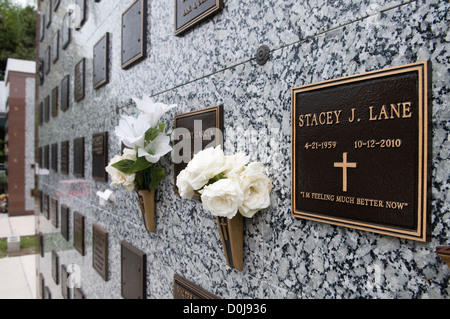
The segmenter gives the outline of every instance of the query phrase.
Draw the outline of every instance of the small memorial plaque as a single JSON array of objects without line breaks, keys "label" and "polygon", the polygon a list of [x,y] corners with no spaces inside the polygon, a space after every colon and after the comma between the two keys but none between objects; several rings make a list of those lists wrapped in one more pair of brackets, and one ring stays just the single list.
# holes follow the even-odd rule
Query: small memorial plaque
[{"label": "small memorial plaque", "polygon": [[40,23],[40,41],[42,42],[45,36],[45,21],[46,19],[45,14],[41,14]]},{"label": "small memorial plaque", "polygon": [[147,29],[146,25],[147,19],[147,0],[136,0],[122,13],[122,35],[121,39],[122,47],[122,68],[126,68],[146,57],[146,47]]},{"label": "small memorial plaque", "polygon": [[45,61],[44,66],[45,70],[45,74],[49,74],[49,73],[51,69],[51,46],[48,46],[45,52]]},{"label": "small memorial plaque", "polygon": [[44,299],[45,293],[45,279],[42,273],[39,274],[39,279],[38,283],[39,285],[38,290],[40,295],[38,296],[37,297],[41,299]]},{"label": "small memorial plaque", "polygon": [[429,236],[428,195],[430,133],[429,84],[429,65],[426,61],[313,84],[292,89],[292,214],[296,217],[394,236],[425,242]]},{"label": "small memorial plaque", "polygon": [[52,46],[52,61],[53,63],[57,62],[57,61],[59,57],[59,41],[60,31],[58,30],[57,29],[54,33],[53,37]]},{"label": "small memorial plaque", "polygon": [[64,299],[70,299],[70,293],[69,289],[68,284],[69,273],[68,273],[66,265],[61,265],[61,289],[62,295]]},{"label": "small memorial plaque", "polygon": [[95,224],[93,226],[93,268],[99,273],[102,278],[106,281],[108,280],[108,232],[99,226]]},{"label": "small memorial plaque", "polygon": [[50,118],[50,96],[47,96],[44,100],[44,110],[45,118],[45,122],[49,122]]},{"label": "small memorial plaque", "polygon": [[74,145],[73,156],[74,160],[73,167],[74,175],[78,177],[84,177],[85,148],[84,137],[79,137],[81,138],[76,138],[74,141]]},{"label": "small memorial plaque", "polygon": [[65,174],[69,174],[69,141],[63,141],[65,142],[61,142],[61,166],[61,173]]},{"label": "small memorial plaque", "polygon": [[52,9],[51,2],[49,2],[46,8],[46,15],[47,19],[46,28],[49,28],[50,24],[51,26],[52,18]]},{"label": "small memorial plaque", "polygon": [[121,293],[123,298],[128,299],[146,299],[146,254],[124,241],[121,241]]},{"label": "small memorial plaque", "polygon": [[196,25],[202,21],[214,15],[223,9],[223,0],[175,0],[175,35],[179,35]]},{"label": "small memorial plaque", "polygon": [[44,119],[44,104],[42,101],[39,105],[39,125],[42,126]]},{"label": "small memorial plaque", "polygon": [[49,169],[50,167],[50,147],[51,146],[47,145],[45,146],[44,147],[44,168]]},{"label": "small memorial plaque", "polygon": [[50,217],[50,196],[48,195],[44,195],[44,215],[49,221]]},{"label": "small memorial plaque", "polygon": [[74,97],[76,102],[79,102],[84,99],[85,95],[85,58],[83,58],[76,64],[75,69],[74,91]]},{"label": "small memorial plaque", "polygon": [[173,296],[174,299],[219,299],[218,297],[206,290],[190,281],[183,277],[175,273],[174,279]]},{"label": "small memorial plaque", "polygon": [[41,257],[44,258],[45,256],[45,237],[41,231],[38,236],[39,240],[39,248]]},{"label": "small memorial plaque", "polygon": [[79,24],[74,28],[79,29],[83,26],[87,19],[87,11],[86,0],[76,0],[76,4],[79,9],[79,14],[80,16],[78,18]]},{"label": "small memorial plaque", "polygon": [[51,112],[52,116],[52,117],[56,117],[58,114],[58,110],[59,92],[59,88],[57,87],[55,87],[52,91]]},{"label": "small memorial plaque", "polygon": [[52,198],[51,200],[50,217],[52,225],[56,228],[58,228],[59,224],[58,213],[58,201],[56,198]]},{"label": "small memorial plaque", "polygon": [[71,35],[70,20],[71,19],[70,15],[73,13],[69,12],[64,16],[62,23],[61,38],[61,46],[64,51],[67,48],[71,41]]},{"label": "small memorial plaque", "polygon": [[[174,162],[174,171],[175,185],[177,176],[186,167],[188,162],[192,159],[195,154],[208,147],[215,147],[219,145],[223,145],[223,106],[220,105],[177,115],[174,119],[175,134],[174,139],[174,154],[182,161]],[[175,193],[178,194],[178,190],[175,186]],[[189,142],[185,141],[189,138]]]},{"label": "small memorial plaque", "polygon": [[107,176],[105,168],[108,164],[108,135],[107,131],[102,133],[98,133],[93,135],[92,142],[92,176],[94,180],[106,182],[107,180]]},{"label": "small memorial plaque", "polygon": [[109,33],[106,33],[95,45],[93,51],[93,85],[94,89],[97,89],[109,82]]},{"label": "small memorial plaque", "polygon": [[70,89],[70,75],[66,75],[61,82],[61,109],[62,111],[66,111],[69,107],[70,103],[70,99],[69,95]]},{"label": "small memorial plaque", "polygon": [[53,171],[57,172],[58,170],[58,143],[57,145],[56,143],[51,145],[51,167]]},{"label": "small memorial plaque", "polygon": [[70,213],[69,209],[70,208],[65,205],[61,205],[61,231],[62,237],[69,241],[69,213]]},{"label": "small memorial plaque", "polygon": [[59,255],[54,251],[52,251],[52,277],[56,285],[59,285]]},{"label": "small memorial plaque", "polygon": [[83,257],[85,254],[85,217],[79,213],[77,212],[73,213],[74,217],[74,221],[73,225],[74,229],[73,231],[74,243],[74,247]]}]

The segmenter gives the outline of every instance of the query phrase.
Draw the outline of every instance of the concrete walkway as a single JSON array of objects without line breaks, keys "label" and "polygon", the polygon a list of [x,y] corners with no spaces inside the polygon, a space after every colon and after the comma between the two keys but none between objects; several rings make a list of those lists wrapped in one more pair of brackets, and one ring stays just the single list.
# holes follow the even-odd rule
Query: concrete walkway
[{"label": "concrete walkway", "polygon": [[[24,255],[26,256],[14,257],[0,258],[0,299],[36,299],[36,255]],[[6,238],[12,236],[30,236],[35,235],[35,216],[8,217],[6,214],[0,214],[0,238]]]}]

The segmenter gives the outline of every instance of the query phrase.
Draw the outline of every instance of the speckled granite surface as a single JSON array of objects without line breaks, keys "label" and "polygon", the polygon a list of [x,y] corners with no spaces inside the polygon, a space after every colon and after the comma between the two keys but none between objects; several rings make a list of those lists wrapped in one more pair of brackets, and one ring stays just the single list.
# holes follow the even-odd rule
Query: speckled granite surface
[{"label": "speckled granite surface", "polygon": [[[132,1],[109,0],[98,3],[88,1],[88,19],[79,31],[73,31],[71,44],[64,50],[39,89],[39,102],[43,101],[68,73],[71,77],[70,109],[39,127],[39,146],[70,141],[70,175],[53,172],[39,178],[39,189],[70,208],[70,241],[66,241],[39,211],[40,230],[45,236],[45,257],[40,259],[39,272],[43,274],[54,298],[61,298],[61,286],[55,284],[51,275],[51,250],[57,251],[62,264],[78,264],[81,268],[82,288],[87,298],[120,298],[120,241],[126,240],[147,254],[147,298],[172,298],[173,276],[178,273],[222,298],[450,298],[450,269],[435,253],[436,246],[450,244],[450,98],[450,38],[449,34],[450,6],[446,1],[383,1],[379,0],[307,1],[254,1],[224,0],[223,11],[180,37],[173,35],[174,2],[148,1],[148,41],[147,58],[128,70],[120,69],[120,16]],[[291,87],[424,60],[432,62],[432,132],[433,136],[432,177],[431,243],[422,243],[293,218],[291,214],[291,197],[290,177]],[[136,194],[92,179],[92,134],[109,130],[109,156],[119,153],[120,145],[113,132],[121,114],[132,114],[135,109],[131,97],[144,95],[178,106],[163,117],[168,129],[173,129],[173,115],[220,104],[224,105],[225,153],[243,151],[262,162],[274,185],[270,208],[245,221],[244,248],[244,270],[240,272],[227,268],[215,219],[196,202],[182,200],[174,194],[173,165],[169,155],[161,161],[168,175],[157,191],[156,233],[151,234],[146,231],[141,219]],[[107,31],[111,34],[110,83],[96,91],[92,85],[92,47]],[[92,267],[92,226],[95,222],[109,232],[109,279],[106,283]],[[85,182],[89,182],[91,192],[81,196],[72,196],[63,181],[78,179],[73,175],[73,138],[84,136],[85,142]],[[86,254],[83,258],[73,247],[73,211],[86,215]],[[74,66],[82,57],[86,58],[86,98],[78,103],[73,99]],[[41,58],[51,41],[51,33],[60,28],[69,0],[62,0],[40,47]],[[271,59],[263,66],[258,65],[254,59],[257,48],[264,43],[271,48]],[[101,207],[95,194],[108,188],[114,190],[116,201]],[[49,0],[41,3],[44,12]]]}]

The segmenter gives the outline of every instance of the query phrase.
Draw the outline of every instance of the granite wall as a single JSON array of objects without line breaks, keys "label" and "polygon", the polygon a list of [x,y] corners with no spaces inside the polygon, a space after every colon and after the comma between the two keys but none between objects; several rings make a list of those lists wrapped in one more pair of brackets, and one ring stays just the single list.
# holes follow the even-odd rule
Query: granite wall
[{"label": "granite wall", "polygon": [[[60,223],[56,228],[38,208],[37,215],[39,232],[43,233],[45,256],[39,258],[38,268],[54,298],[61,298],[61,287],[52,278],[52,251],[56,251],[63,265],[77,264],[81,271],[81,285],[86,298],[121,298],[120,242],[125,240],[147,254],[147,298],[172,298],[174,274],[178,273],[221,298],[450,298],[450,268],[436,255],[435,247],[450,243],[450,92],[450,37],[449,33],[450,7],[449,1],[353,0],[331,1],[282,1],[224,0],[224,10],[180,37],[174,36],[174,1],[148,1],[147,58],[126,71],[121,68],[121,14],[132,1],[107,0],[99,2],[87,1],[87,20],[80,30],[72,30],[72,41],[65,50],[60,49],[59,58],[38,88],[41,103],[66,75],[70,75],[70,108],[39,126],[38,147],[70,140],[69,175],[50,170],[49,174],[39,176],[38,189],[70,208],[69,241],[62,237]],[[291,88],[302,85],[425,60],[432,62],[432,177],[431,242],[423,243],[305,220],[291,217],[290,153],[291,131]],[[142,222],[136,194],[92,179],[92,134],[109,131],[109,158],[121,152],[119,142],[113,133],[121,115],[135,113],[136,109],[131,97],[141,98],[144,94],[166,103],[179,105],[162,118],[170,132],[173,128],[173,115],[220,104],[224,106],[225,140],[224,148],[227,154],[242,151],[262,162],[274,185],[270,207],[245,221],[244,248],[244,270],[240,272],[227,267],[215,218],[203,210],[199,202],[183,200],[174,194],[173,165],[169,155],[161,161],[168,174],[156,193],[157,212],[155,233],[147,232]],[[93,90],[93,46],[106,32],[110,32],[110,83],[97,90]],[[109,232],[109,279],[105,282],[92,267],[92,224],[97,224]],[[86,254],[82,257],[73,247],[73,211],[78,211],[86,217]],[[61,0],[42,41],[39,52],[42,59],[55,31],[60,29],[70,0]],[[74,68],[81,58],[86,58],[86,98],[78,103],[73,100]],[[77,137],[85,137],[85,177],[81,180],[73,175],[73,139]],[[257,49],[264,44],[272,50],[270,60],[261,67],[254,59]],[[114,190],[115,202],[100,206],[96,191]],[[73,185],[89,185],[89,192],[79,195],[67,186],[67,181],[73,181]],[[43,15],[50,0],[40,2]]]}]

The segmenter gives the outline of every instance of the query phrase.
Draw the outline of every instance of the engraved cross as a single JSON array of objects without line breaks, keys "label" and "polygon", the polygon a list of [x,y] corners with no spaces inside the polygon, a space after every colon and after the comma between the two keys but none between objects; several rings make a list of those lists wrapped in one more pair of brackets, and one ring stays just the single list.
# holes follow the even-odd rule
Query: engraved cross
[{"label": "engraved cross", "polygon": [[343,170],[343,192],[347,192],[347,169],[350,168],[355,168],[357,167],[357,163],[351,163],[347,162],[347,157],[348,153],[346,152],[344,153],[343,154],[343,160],[341,163],[337,162],[334,163],[334,167],[342,168]]}]

